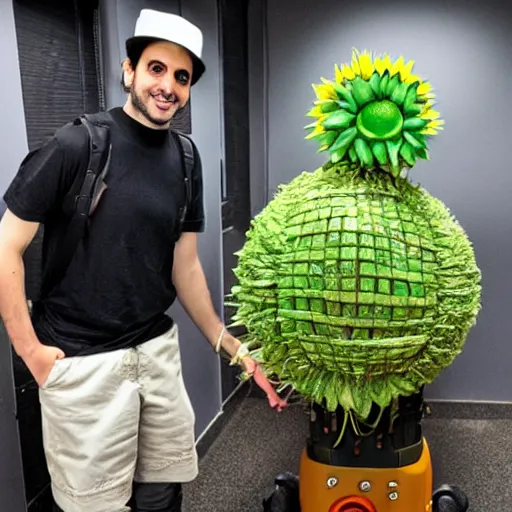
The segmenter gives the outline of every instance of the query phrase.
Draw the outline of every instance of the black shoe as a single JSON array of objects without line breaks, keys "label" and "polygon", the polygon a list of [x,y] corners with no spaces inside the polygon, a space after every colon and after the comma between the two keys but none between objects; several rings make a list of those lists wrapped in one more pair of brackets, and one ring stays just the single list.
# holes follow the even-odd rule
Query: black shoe
[{"label": "black shoe", "polygon": [[272,494],[267,498],[263,500],[263,512],[300,512],[299,478],[297,476],[290,473],[283,473],[278,475],[275,479],[276,488]]}]

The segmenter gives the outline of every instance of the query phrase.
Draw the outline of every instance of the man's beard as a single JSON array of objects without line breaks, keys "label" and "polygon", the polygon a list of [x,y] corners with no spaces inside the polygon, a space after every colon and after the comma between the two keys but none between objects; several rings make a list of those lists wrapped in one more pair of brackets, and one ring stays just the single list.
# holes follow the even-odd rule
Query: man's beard
[{"label": "man's beard", "polygon": [[142,99],[137,93],[135,87],[132,85],[130,92],[130,96],[133,107],[137,110],[149,121],[153,124],[159,126],[164,126],[168,124],[172,118],[175,112],[170,116],[168,120],[159,119],[152,117]]}]

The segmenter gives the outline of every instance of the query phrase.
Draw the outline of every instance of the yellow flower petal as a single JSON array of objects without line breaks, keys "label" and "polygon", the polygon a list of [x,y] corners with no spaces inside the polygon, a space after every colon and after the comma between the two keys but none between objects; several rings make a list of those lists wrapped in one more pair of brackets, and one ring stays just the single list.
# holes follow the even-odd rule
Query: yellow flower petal
[{"label": "yellow flower petal", "polygon": [[314,101],[314,105],[319,107],[320,109],[324,104],[328,103],[332,103],[333,100],[331,99],[319,99],[321,100],[316,100]]},{"label": "yellow flower petal", "polygon": [[385,54],[383,60],[384,70],[386,70],[390,73],[391,73],[393,66],[392,62],[388,54]]},{"label": "yellow flower petal", "polygon": [[325,132],[325,128],[322,125],[318,124],[312,132],[305,137],[306,141],[307,140],[311,139],[324,132]]},{"label": "yellow flower petal", "polygon": [[431,128],[427,128],[421,131],[423,132],[420,132],[426,135],[429,135],[433,136],[437,135],[437,131],[434,129]]},{"label": "yellow flower petal", "polygon": [[361,73],[361,72],[358,59],[356,55],[357,54],[353,54],[351,66],[353,71],[355,74],[356,75],[360,75]]},{"label": "yellow flower petal", "polygon": [[413,62],[415,61],[411,60],[406,64],[404,65],[400,71],[400,77],[403,82],[406,82],[409,77],[410,76],[415,63]]},{"label": "yellow flower petal", "polygon": [[364,80],[368,80],[372,76],[374,72],[374,68],[371,57],[369,53],[366,52],[359,56],[359,64],[361,75]]},{"label": "yellow flower petal", "polygon": [[424,95],[430,92],[432,87],[431,88],[431,84],[427,82],[423,82],[418,86],[417,93],[419,95]]},{"label": "yellow flower petal", "polygon": [[437,130],[442,130],[444,127],[444,120],[441,120],[437,119],[431,121],[427,124],[427,128],[431,128]]},{"label": "yellow flower petal", "polygon": [[404,59],[405,58],[401,57],[394,62],[396,63],[393,63],[390,76],[392,77],[400,72],[404,65]]},{"label": "yellow flower petal", "polygon": [[306,115],[308,117],[319,117],[323,114],[320,107],[318,106],[317,106],[308,111]]},{"label": "yellow flower petal", "polygon": [[423,112],[419,115],[422,119],[431,120],[437,119],[440,117],[440,113],[438,111],[431,109],[430,109]]},{"label": "yellow flower petal", "polygon": [[334,89],[331,84],[326,84],[322,85],[312,84],[318,99],[322,100],[329,99],[336,99],[336,94]]},{"label": "yellow flower petal", "polygon": [[342,72],[337,64],[335,64],[335,81],[339,84],[341,84],[343,81],[344,77]]},{"label": "yellow flower petal", "polygon": [[341,70],[342,73],[344,78],[350,81],[354,79],[356,75],[352,69],[348,64],[344,64]]},{"label": "yellow flower petal", "polygon": [[405,83],[409,85],[414,83],[416,82],[420,82],[421,84],[421,80],[417,75],[411,74],[405,79]]},{"label": "yellow flower petal", "polygon": [[380,58],[382,57],[376,57],[374,63],[375,68],[379,74],[380,75],[382,76],[385,70],[385,66],[383,60]]}]

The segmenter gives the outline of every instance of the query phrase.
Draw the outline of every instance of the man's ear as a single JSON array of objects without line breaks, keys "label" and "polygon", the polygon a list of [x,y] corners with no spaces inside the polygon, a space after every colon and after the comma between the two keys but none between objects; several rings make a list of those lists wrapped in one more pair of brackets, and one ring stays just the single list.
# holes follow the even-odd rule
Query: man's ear
[{"label": "man's ear", "polygon": [[123,61],[122,66],[123,74],[122,79],[123,87],[129,91],[133,83],[135,73],[130,60],[128,58]]}]

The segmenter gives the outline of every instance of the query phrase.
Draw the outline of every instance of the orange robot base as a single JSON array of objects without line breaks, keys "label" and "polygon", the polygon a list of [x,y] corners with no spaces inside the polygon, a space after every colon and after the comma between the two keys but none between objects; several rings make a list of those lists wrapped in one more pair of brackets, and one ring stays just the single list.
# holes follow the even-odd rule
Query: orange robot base
[{"label": "orange robot base", "polygon": [[307,449],[303,450],[300,463],[300,496],[301,512],[432,512],[432,476],[431,459],[427,441],[423,439],[421,456],[416,462],[402,467],[394,468],[376,468],[338,467],[317,462],[308,457]]},{"label": "orange robot base", "polygon": [[424,415],[429,410],[423,400],[423,390],[411,396],[399,398],[393,405],[380,413],[377,407],[373,407],[367,422],[372,428],[366,429],[355,421],[347,422],[347,416],[341,407],[330,413],[322,405],[312,403],[309,412],[309,434],[306,447],[302,450],[299,475],[280,473],[275,479],[276,488],[268,498],[263,500],[263,512],[466,512],[470,503],[463,491],[456,486],[444,485],[433,491],[433,473],[429,447],[422,433],[421,423]]}]

